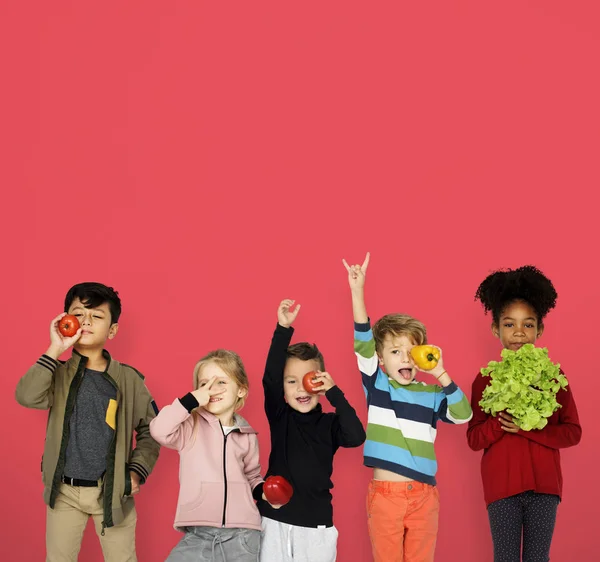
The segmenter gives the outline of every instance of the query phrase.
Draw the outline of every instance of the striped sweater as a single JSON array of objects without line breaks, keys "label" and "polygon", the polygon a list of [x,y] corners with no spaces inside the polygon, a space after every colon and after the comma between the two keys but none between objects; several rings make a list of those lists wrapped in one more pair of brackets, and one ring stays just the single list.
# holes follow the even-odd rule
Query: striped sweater
[{"label": "striped sweater", "polygon": [[434,446],[437,431],[436,427],[438,420],[455,424],[467,423],[473,415],[470,405],[464,394],[454,382],[445,387],[415,381],[408,385],[402,385],[391,379],[380,368],[370,323],[360,324],[355,322],[355,350],[366,396],[368,409],[367,439],[364,448],[364,465],[384,469],[430,485],[436,485],[437,464]]}]

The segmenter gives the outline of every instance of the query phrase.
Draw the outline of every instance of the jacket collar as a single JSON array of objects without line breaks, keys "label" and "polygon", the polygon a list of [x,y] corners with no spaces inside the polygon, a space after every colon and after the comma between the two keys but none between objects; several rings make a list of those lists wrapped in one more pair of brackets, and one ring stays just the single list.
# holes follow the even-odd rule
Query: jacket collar
[{"label": "jacket collar", "polygon": [[[117,381],[118,377],[119,377],[118,362],[112,359],[111,354],[104,348],[102,352],[103,357],[107,360],[107,366],[104,372],[110,376],[113,380]],[[89,358],[73,348],[71,357],[67,362],[69,365],[69,370],[73,369],[77,370],[81,364],[84,369],[89,359]]]},{"label": "jacket collar", "polygon": [[[245,418],[236,413],[234,417],[235,424],[241,433],[252,434],[258,434],[250,425]],[[203,408],[199,408],[195,411],[209,423],[213,425],[219,425],[220,423],[219,419],[214,415],[207,411]]]}]

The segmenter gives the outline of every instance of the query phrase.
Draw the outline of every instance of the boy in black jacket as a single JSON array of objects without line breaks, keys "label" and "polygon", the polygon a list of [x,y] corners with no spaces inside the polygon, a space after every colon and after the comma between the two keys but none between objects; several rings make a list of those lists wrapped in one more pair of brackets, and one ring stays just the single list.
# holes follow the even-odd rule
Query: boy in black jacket
[{"label": "boy in black jacket", "polygon": [[[333,523],[332,495],[330,491],[332,484],[333,457],[338,447],[359,447],[366,437],[362,423],[340,389],[325,370],[323,357],[315,345],[300,343],[289,346],[293,332],[291,325],[299,312],[300,304],[292,312],[293,300],[283,300],[278,309],[278,324],[274,333],[266,364],[263,382],[265,397],[265,408],[271,431],[271,450],[267,475],[279,475],[287,479],[295,490],[291,499],[285,506],[272,506],[263,497],[261,484],[254,491],[263,520],[263,536],[260,558],[263,562],[284,561],[331,562],[335,561],[338,532]],[[317,371],[316,380],[322,384],[319,394],[310,394],[304,389],[302,381],[305,374],[311,371]],[[319,400],[324,394],[335,409],[335,413],[323,413]]]}]

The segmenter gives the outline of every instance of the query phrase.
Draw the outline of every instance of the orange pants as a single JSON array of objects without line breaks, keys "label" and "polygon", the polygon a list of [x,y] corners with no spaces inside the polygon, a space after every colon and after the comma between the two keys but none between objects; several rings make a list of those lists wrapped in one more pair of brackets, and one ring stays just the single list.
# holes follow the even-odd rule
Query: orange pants
[{"label": "orange pants", "polygon": [[408,482],[397,482],[370,480],[367,501],[368,527],[375,562],[433,562],[438,528],[439,506],[439,495],[436,487],[414,481]]}]

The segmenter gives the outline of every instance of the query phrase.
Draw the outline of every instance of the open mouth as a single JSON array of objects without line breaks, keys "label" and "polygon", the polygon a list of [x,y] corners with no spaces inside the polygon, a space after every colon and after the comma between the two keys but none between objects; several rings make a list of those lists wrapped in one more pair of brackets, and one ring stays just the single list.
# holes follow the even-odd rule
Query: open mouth
[{"label": "open mouth", "polygon": [[303,396],[301,397],[297,397],[296,399],[300,404],[305,405],[309,404],[311,400],[311,397],[309,396]]},{"label": "open mouth", "polygon": [[412,369],[407,368],[403,368],[398,370],[399,375],[400,375],[403,380],[410,381],[412,378]]},{"label": "open mouth", "polygon": [[218,402],[222,400],[222,398],[218,397],[214,397],[210,398],[209,402],[212,403]]}]

